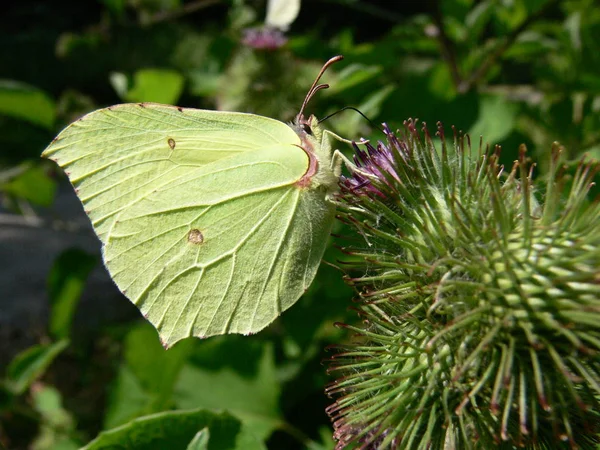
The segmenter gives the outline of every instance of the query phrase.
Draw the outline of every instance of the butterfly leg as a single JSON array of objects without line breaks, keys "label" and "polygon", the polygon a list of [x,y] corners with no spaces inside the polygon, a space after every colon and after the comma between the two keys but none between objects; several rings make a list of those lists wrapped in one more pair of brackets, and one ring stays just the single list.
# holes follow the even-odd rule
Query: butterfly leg
[{"label": "butterfly leg", "polygon": [[[333,153],[330,168],[336,177],[339,178],[341,174],[342,166],[343,164],[350,172],[359,173],[370,178],[374,176],[372,174],[362,171],[352,160],[347,157],[340,151],[336,149]],[[335,139],[345,143],[352,144],[356,141],[347,140],[328,130],[324,130],[323,135],[323,140],[330,136]],[[361,139],[361,140],[356,143],[360,144],[366,143],[369,141]]]}]

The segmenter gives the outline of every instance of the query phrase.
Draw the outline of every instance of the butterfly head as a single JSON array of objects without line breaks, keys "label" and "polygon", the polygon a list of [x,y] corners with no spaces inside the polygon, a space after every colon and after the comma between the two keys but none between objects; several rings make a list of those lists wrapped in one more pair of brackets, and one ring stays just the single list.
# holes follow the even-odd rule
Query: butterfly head
[{"label": "butterfly head", "polygon": [[307,119],[303,114],[298,114],[293,122],[292,127],[300,137],[302,140],[310,138],[308,137],[316,138],[320,138],[320,132],[321,132],[318,119],[314,115],[310,115]]}]

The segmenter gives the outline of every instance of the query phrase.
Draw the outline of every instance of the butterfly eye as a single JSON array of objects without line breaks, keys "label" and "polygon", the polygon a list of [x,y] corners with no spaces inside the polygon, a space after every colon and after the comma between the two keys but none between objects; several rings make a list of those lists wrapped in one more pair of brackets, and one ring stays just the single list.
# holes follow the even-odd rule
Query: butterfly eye
[{"label": "butterfly eye", "polygon": [[307,134],[312,136],[313,134],[312,130],[308,124],[302,124],[302,130]]}]

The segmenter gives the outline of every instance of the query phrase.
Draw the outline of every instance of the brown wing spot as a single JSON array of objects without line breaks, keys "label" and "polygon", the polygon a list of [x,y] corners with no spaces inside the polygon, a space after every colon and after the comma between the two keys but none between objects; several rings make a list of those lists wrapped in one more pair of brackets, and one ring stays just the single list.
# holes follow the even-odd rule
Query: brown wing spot
[{"label": "brown wing spot", "polygon": [[193,244],[202,244],[204,241],[204,237],[200,230],[196,229],[193,229],[188,232],[187,238],[189,242]]},{"label": "brown wing spot", "polygon": [[183,108],[181,107],[177,107],[177,109],[179,112],[183,112]]},{"label": "brown wing spot", "polygon": [[138,103],[138,106],[142,108],[146,108],[145,107],[144,103]]},{"label": "brown wing spot", "polygon": [[173,150],[174,150],[176,143],[174,139],[172,138],[168,138],[167,143],[168,141],[168,144],[172,151]]}]

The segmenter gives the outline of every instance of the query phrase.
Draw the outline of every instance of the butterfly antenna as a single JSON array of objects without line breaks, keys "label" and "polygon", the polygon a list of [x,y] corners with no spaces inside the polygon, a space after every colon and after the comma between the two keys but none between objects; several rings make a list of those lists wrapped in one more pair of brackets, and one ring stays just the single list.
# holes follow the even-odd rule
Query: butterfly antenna
[{"label": "butterfly antenna", "polygon": [[384,132],[381,127],[376,124],[357,108],[350,106],[346,106],[330,114],[322,119],[321,118],[318,122],[319,124],[343,111],[348,110],[352,110],[356,112],[360,115],[366,120],[367,120],[372,127],[382,132],[380,133],[385,133]]},{"label": "butterfly antenna", "polygon": [[327,84],[323,84],[317,85],[320,79],[329,66],[343,59],[343,55],[337,55],[328,60],[323,66],[320,71],[308,92],[304,100],[301,108],[299,114],[298,112],[298,117],[302,116],[303,113],[306,106],[316,92],[320,91],[319,90],[328,88],[330,86]]}]

